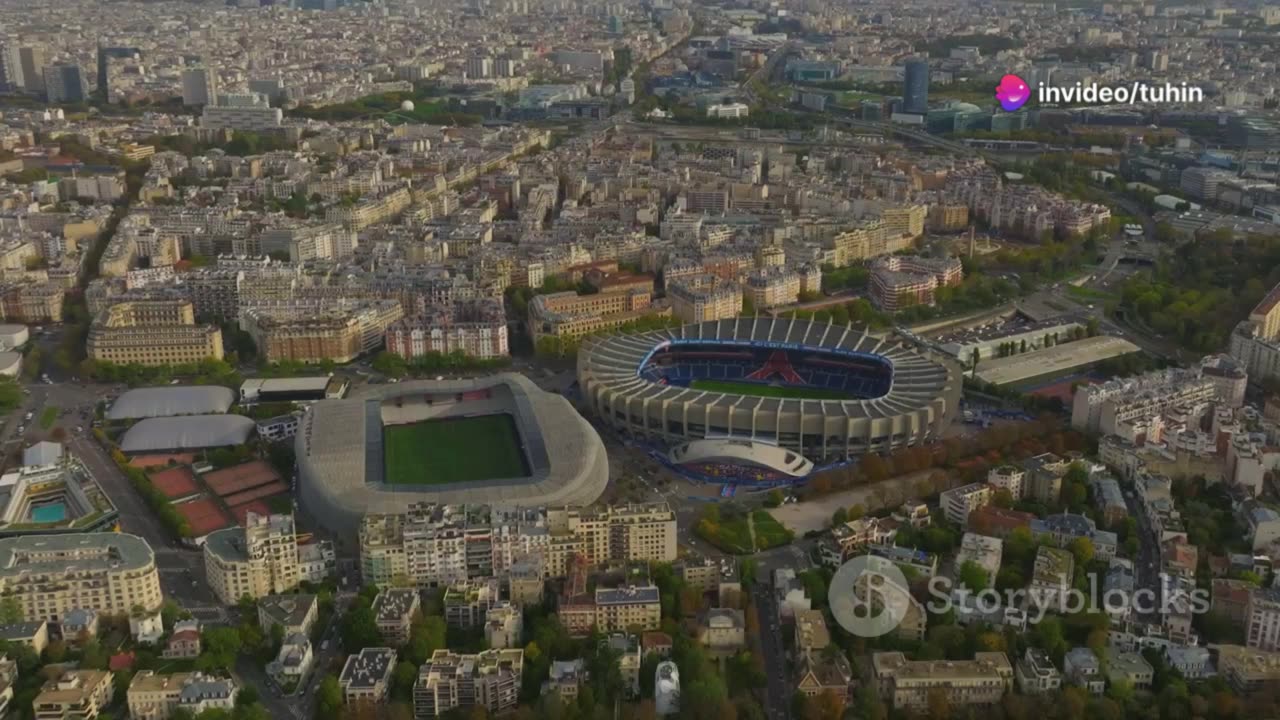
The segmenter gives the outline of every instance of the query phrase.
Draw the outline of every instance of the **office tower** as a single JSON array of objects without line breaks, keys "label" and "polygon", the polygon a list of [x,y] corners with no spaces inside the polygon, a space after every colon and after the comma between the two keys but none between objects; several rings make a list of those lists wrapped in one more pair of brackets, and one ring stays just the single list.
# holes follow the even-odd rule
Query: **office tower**
[{"label": "office tower", "polygon": [[79,66],[71,63],[60,63],[44,67],[43,73],[45,92],[48,102],[53,103],[74,103],[86,101],[87,90],[83,73]]},{"label": "office tower", "polygon": [[20,60],[19,48],[15,45],[7,43],[0,45],[0,90],[12,92],[20,90],[25,86]]},{"label": "office tower", "polygon": [[125,59],[137,57],[141,58],[141,50],[134,47],[103,47],[99,46],[97,54],[97,91],[103,99],[108,97],[109,84],[108,67],[112,59]]},{"label": "office tower", "polygon": [[45,84],[43,76],[43,69],[45,65],[45,54],[43,48],[37,47],[20,47],[19,52],[19,57],[24,83],[23,88],[27,93],[38,94],[45,92]]},{"label": "office tower", "polygon": [[928,106],[929,64],[926,58],[913,58],[908,60],[905,65],[904,86],[904,102],[903,109],[906,113],[923,114],[927,112]]},{"label": "office tower", "polygon": [[491,77],[493,74],[493,59],[486,57],[472,57],[467,60],[466,65],[466,74],[469,79],[478,79]]},{"label": "office tower", "polygon": [[216,98],[218,88],[216,75],[211,69],[204,67],[197,67],[184,70],[182,74],[182,94],[184,106],[201,106],[210,104]]},{"label": "office tower", "polygon": [[37,47],[24,47],[14,43],[0,43],[0,88],[12,92],[44,93],[45,85],[43,77],[44,53],[42,49]]},{"label": "office tower", "polygon": [[269,78],[265,79],[250,79],[248,85],[250,93],[258,93],[266,96],[272,105],[278,107],[285,97],[285,88],[283,82],[278,78]]}]

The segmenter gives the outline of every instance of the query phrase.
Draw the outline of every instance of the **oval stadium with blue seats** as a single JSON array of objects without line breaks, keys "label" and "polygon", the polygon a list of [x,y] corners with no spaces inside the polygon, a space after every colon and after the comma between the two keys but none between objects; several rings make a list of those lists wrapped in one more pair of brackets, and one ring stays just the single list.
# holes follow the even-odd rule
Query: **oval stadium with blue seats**
[{"label": "oval stadium with blue seats", "polygon": [[919,444],[933,438],[957,411],[962,383],[961,368],[952,360],[893,333],[875,333],[864,328],[791,318],[757,316],[707,322],[634,335],[616,335],[585,340],[578,357],[578,378],[587,402],[605,422],[636,437],[670,446],[701,438],[741,438],[797,451],[818,463]]}]

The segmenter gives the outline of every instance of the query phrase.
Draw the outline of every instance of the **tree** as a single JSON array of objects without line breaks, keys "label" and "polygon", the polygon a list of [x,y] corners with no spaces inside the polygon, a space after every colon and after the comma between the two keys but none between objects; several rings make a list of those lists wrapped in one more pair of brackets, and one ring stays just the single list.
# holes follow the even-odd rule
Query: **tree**
[{"label": "tree", "polygon": [[842,507],[839,507],[833,513],[831,523],[833,527],[841,525],[848,521],[848,513],[846,509]]},{"label": "tree", "polygon": [[334,720],[343,707],[343,693],[337,677],[332,674],[326,674],[319,684],[316,693],[316,702],[315,715],[317,720]]},{"label": "tree", "polygon": [[349,653],[354,654],[366,647],[377,647],[381,641],[381,636],[377,626],[376,618],[370,607],[364,603],[360,603],[344,617],[341,626],[341,633],[344,649]]},{"label": "tree", "polygon": [[780,489],[774,488],[769,493],[765,503],[767,507],[775,508],[781,506],[784,500],[784,494]]},{"label": "tree", "polygon": [[8,596],[0,600],[0,623],[7,624],[13,624],[21,622],[25,619],[23,608],[15,596]]},{"label": "tree", "polygon": [[394,700],[412,700],[413,686],[417,679],[418,667],[407,661],[401,661],[394,666],[391,685],[391,694]]},{"label": "tree", "polygon": [[235,665],[235,659],[242,647],[241,635],[238,629],[229,627],[215,627],[204,632],[202,636],[202,653],[197,662],[197,667],[202,670],[229,670]]},{"label": "tree", "polygon": [[1083,569],[1093,558],[1095,554],[1095,549],[1091,540],[1087,538],[1081,537],[1073,539],[1069,545],[1069,549],[1075,559],[1076,567]]},{"label": "tree", "polygon": [[989,579],[987,570],[973,561],[965,561],[961,566],[959,574],[960,583],[965,587],[974,592],[979,592],[986,589],[989,585]]},{"label": "tree", "polygon": [[108,665],[108,657],[107,653],[96,639],[93,639],[83,645],[80,665],[86,669],[106,670]]},{"label": "tree", "polygon": [[426,662],[436,650],[444,648],[446,644],[447,629],[443,619],[438,616],[429,616],[419,618],[411,625],[409,642],[407,648],[406,658],[412,663],[420,665]]}]

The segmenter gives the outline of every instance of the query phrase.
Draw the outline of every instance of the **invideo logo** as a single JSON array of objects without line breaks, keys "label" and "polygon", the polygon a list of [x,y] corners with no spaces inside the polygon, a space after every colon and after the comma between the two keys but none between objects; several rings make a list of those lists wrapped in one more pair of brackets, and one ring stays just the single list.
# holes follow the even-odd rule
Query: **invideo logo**
[{"label": "invideo logo", "polygon": [[1016,111],[1028,101],[1030,94],[1028,85],[1021,77],[1011,74],[1003,76],[1000,83],[995,89],[995,96],[1005,111],[1010,112]]}]

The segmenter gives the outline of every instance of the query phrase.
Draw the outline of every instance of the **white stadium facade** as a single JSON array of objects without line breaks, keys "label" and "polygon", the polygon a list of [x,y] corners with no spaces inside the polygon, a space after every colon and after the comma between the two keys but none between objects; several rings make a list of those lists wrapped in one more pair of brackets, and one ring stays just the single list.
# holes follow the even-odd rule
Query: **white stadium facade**
[{"label": "white stadium facade", "polygon": [[[657,445],[676,448],[695,440],[728,438],[793,451],[819,463],[920,444],[938,436],[957,411],[962,389],[962,369],[955,361],[896,334],[872,332],[864,328],[785,317],[756,316],[706,322],[633,335],[615,335],[585,340],[578,354],[578,378],[585,404],[608,424],[629,435]],[[719,443],[730,450],[722,460],[735,463],[747,454],[788,475],[797,476],[803,468],[793,459],[759,448],[757,453],[739,443]],[[759,394],[726,391],[709,386],[727,381],[758,383]],[[787,391],[786,385],[815,389],[823,399],[802,399]],[[705,460],[715,453],[715,446],[699,443],[691,447]]]}]

